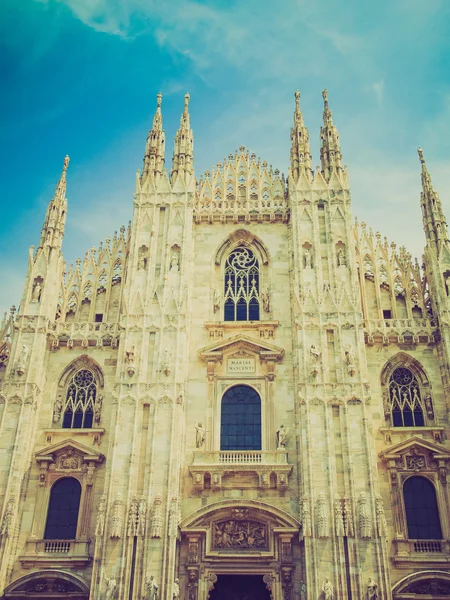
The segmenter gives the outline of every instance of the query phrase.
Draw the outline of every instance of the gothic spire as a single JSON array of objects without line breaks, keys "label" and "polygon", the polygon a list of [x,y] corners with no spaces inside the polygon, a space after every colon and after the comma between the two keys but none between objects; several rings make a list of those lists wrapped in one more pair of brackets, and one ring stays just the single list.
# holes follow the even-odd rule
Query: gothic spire
[{"label": "gothic spire", "polygon": [[178,174],[189,176],[193,170],[193,133],[190,127],[190,117],[188,109],[190,95],[186,92],[184,102],[184,108],[180,123],[180,127],[177,132],[175,138],[173,159],[172,168],[172,180]]},{"label": "gothic spire", "polygon": [[321,146],[320,153],[322,174],[328,182],[333,171],[337,173],[342,172],[342,158],[338,132],[333,122],[332,113],[328,104],[328,91],[325,89],[322,94],[324,101],[323,122],[323,126],[320,131],[321,141]]},{"label": "gothic spire", "polygon": [[438,193],[434,190],[430,175],[427,169],[422,149],[418,147],[418,153],[421,164],[421,179],[422,183],[421,202],[423,221],[423,225],[426,238],[428,242],[435,246],[436,250],[439,250],[440,242],[448,240],[447,226],[440,199]]},{"label": "gothic spire", "polygon": [[148,176],[157,178],[162,172],[164,166],[165,134],[162,128],[162,115],[161,111],[162,93],[157,93],[157,108],[153,120],[152,128],[148,134],[144,158],[143,177]]},{"label": "gothic spire", "polygon": [[303,116],[300,107],[300,93],[297,89],[295,93],[295,100],[296,106],[294,114],[294,125],[291,131],[291,172],[295,182],[303,172],[311,181],[312,175],[312,168],[310,147],[309,140],[309,134],[304,122]]},{"label": "gothic spire", "polygon": [[47,246],[51,248],[61,248],[64,231],[67,210],[66,187],[66,173],[69,162],[69,156],[66,156],[64,160],[63,169],[53,197],[48,206],[44,223],[42,228],[39,248],[43,248]]}]

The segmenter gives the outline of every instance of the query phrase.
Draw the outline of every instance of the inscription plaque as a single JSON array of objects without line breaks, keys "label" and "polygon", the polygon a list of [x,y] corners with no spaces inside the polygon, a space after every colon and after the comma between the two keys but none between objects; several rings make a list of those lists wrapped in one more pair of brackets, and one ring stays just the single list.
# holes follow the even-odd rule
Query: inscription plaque
[{"label": "inscription plaque", "polygon": [[227,364],[227,368],[229,373],[255,373],[255,359],[250,357],[251,358],[229,358]]}]

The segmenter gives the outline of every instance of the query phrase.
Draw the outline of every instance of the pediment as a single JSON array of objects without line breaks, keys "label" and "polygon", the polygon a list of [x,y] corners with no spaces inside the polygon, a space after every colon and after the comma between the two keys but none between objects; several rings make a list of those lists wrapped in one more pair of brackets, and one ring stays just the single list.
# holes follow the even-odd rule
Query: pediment
[{"label": "pediment", "polygon": [[393,460],[398,459],[407,454],[418,452],[425,452],[431,454],[435,458],[439,458],[447,460],[450,460],[450,452],[443,446],[427,440],[415,436],[407,440],[391,446],[380,453],[380,457],[385,460]]},{"label": "pediment", "polygon": [[267,360],[281,361],[284,355],[284,349],[250,336],[240,334],[235,336],[215,342],[199,350],[199,357],[204,361],[210,361],[221,360],[224,354],[241,352],[246,353],[248,352],[259,355],[260,359]]},{"label": "pediment", "polygon": [[100,463],[104,460],[104,456],[99,452],[85,445],[71,439],[65,439],[55,444],[49,445],[41,449],[35,453],[36,460],[39,462],[59,461],[63,456],[79,458],[83,462],[96,462]]}]

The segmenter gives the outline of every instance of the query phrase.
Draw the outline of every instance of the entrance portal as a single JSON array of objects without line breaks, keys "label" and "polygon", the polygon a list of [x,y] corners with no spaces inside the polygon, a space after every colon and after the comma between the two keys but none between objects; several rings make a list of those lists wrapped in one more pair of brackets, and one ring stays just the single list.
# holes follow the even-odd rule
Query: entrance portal
[{"label": "entrance portal", "polygon": [[214,589],[210,595],[210,600],[271,600],[271,596],[264,583],[262,575],[218,575],[218,580],[215,584]]}]

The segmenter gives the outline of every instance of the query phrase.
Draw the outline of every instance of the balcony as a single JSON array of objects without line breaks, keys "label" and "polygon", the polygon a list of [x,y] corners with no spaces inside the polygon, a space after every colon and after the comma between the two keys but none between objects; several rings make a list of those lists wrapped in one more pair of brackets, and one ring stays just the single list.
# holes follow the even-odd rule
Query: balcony
[{"label": "balcony", "polygon": [[450,565],[450,542],[447,540],[426,540],[422,539],[418,540],[408,539],[410,540],[394,539],[393,543],[395,550],[393,558],[395,565],[399,567],[410,568],[411,566],[420,564],[429,568],[435,567],[438,568],[444,565]]},{"label": "balcony", "polygon": [[398,318],[396,319],[373,319],[364,321],[364,328],[365,340],[368,345],[372,345],[380,342],[384,345],[395,344],[415,345],[420,343],[427,344],[434,342],[434,335],[436,331],[436,325],[435,321],[427,318]]},{"label": "balcony", "polygon": [[194,488],[198,489],[227,487],[225,480],[232,477],[236,479],[240,475],[244,480],[247,474],[247,483],[244,487],[278,488],[283,489],[287,488],[289,476],[292,470],[292,466],[288,464],[287,450],[265,451],[254,451],[250,450],[240,451],[210,451],[196,450],[194,454],[192,463],[189,469],[193,478]]},{"label": "balcony", "polygon": [[39,540],[35,541],[27,541],[26,544],[25,554],[20,557],[20,561],[23,567],[27,567],[44,566],[49,567],[53,565],[60,566],[65,565],[68,567],[80,567],[88,565],[91,560],[91,556],[89,550],[90,540],[81,541],[73,540]]}]

